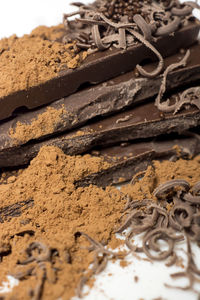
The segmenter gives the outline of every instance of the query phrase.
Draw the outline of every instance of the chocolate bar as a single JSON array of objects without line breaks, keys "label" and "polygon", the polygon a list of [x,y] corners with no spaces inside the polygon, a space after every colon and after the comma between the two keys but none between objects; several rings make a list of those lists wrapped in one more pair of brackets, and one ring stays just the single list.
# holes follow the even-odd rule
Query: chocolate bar
[{"label": "chocolate bar", "polygon": [[[0,150],[21,145],[28,142],[32,139],[43,139],[50,136],[79,127],[88,121],[100,116],[102,117],[116,112],[141,102],[145,99],[153,96],[158,93],[162,79],[162,75],[151,79],[150,78],[136,77],[135,72],[132,71],[105,82],[92,87],[89,87],[65,98],[54,102],[46,107],[39,108],[33,111],[22,113],[12,120],[2,123],[0,127]],[[194,81],[200,80],[200,44],[190,47],[190,55],[186,66],[170,72],[167,78],[167,91]],[[42,117],[48,109],[52,109],[56,112],[62,111],[60,117],[53,122],[53,128],[43,126],[43,130],[39,135],[34,136],[32,128],[31,135],[17,140],[9,132],[15,132],[18,122],[22,125],[31,125],[34,121]],[[166,68],[170,65],[179,61],[184,54],[179,53],[166,58],[164,62]],[[199,123],[194,112],[194,121],[193,123],[191,117],[187,127],[193,126]],[[152,104],[150,108],[158,120],[159,118],[159,113]],[[156,67],[152,63],[145,66],[149,72]],[[126,113],[116,118],[120,119],[126,117],[130,113]],[[90,126],[82,128],[84,132],[90,131]],[[110,123],[111,125],[118,121],[114,118]],[[124,126],[128,126],[130,122],[123,122]],[[134,124],[134,118],[131,118],[131,124]],[[139,109],[139,114],[142,114],[142,109]],[[149,110],[144,108],[144,112]],[[106,123],[103,121],[102,126]],[[189,118],[185,117],[185,121]],[[117,128],[111,126],[112,129]],[[168,118],[168,123],[171,121]],[[130,112],[131,115],[134,111]],[[181,118],[179,124],[180,127]],[[91,129],[93,130],[92,124]]]},{"label": "chocolate bar", "polygon": [[136,143],[132,143],[110,147],[111,148],[100,149],[90,152],[94,155],[105,158],[104,159],[111,163],[110,168],[90,175],[82,180],[76,182],[76,186],[85,186],[93,184],[103,187],[105,187],[111,184],[117,184],[131,180],[136,173],[145,171],[148,166],[152,164],[153,160],[170,160],[175,161],[180,158],[194,157],[196,155],[200,153],[200,136],[191,135],[187,136],[180,136],[164,137],[159,140],[153,139],[149,141],[143,141]]},{"label": "chocolate bar", "polygon": [[[149,48],[140,43],[138,43],[127,48],[127,50],[117,49],[112,47],[102,52],[100,51],[89,55],[87,59],[81,64],[81,66],[73,70],[69,69],[64,70],[54,78],[45,82],[26,89],[17,91],[6,96],[0,98],[0,120],[10,117],[17,108],[24,107],[28,109],[32,109],[62,98],[67,96],[73,93],[83,86],[83,84],[95,84],[102,82],[126,72],[133,70],[137,64],[149,59],[153,60],[157,59],[155,55]],[[200,25],[199,21],[195,20],[196,21],[188,21],[188,25],[184,26],[179,30],[175,31],[173,35],[172,34],[162,37],[158,37],[156,42],[152,42],[152,44],[160,53],[164,57],[171,55],[176,52],[181,48],[186,48],[193,44],[197,39],[199,31]]]},{"label": "chocolate bar", "polygon": [[0,167],[12,167],[27,164],[30,160],[36,156],[42,146],[49,145],[53,145],[59,147],[67,154],[73,155],[83,153],[91,149],[96,146],[113,144],[119,142],[152,137],[173,132],[181,132],[190,128],[200,125],[200,111],[197,107],[192,107],[182,110],[175,115],[171,113],[167,114],[160,113],[152,101],[137,106],[133,108],[118,114],[90,124],[79,129],[50,138],[44,141],[34,141],[20,146],[14,144],[11,146],[5,142],[7,137],[2,134],[2,138],[0,141]]}]

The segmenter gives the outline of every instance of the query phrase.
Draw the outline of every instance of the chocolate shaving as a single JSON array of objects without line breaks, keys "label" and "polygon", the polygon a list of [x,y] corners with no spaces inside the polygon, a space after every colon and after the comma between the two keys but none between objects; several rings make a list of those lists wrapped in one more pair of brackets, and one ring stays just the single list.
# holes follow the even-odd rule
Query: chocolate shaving
[{"label": "chocolate shaving", "polygon": [[[157,229],[151,230],[148,232],[147,233],[143,239],[143,250],[146,255],[151,259],[161,261],[159,260],[163,260],[167,258],[173,253],[174,245],[174,241],[177,240],[182,240],[183,236],[172,236],[170,231],[165,229],[159,228]],[[160,247],[155,244],[160,239],[165,241],[168,245],[168,250],[164,251],[160,251]],[[158,255],[154,255],[150,252],[149,245],[151,245],[154,244],[153,250],[159,252]]]},{"label": "chocolate shaving", "polygon": [[179,16],[186,16],[191,14],[193,9],[193,7],[189,6],[186,5],[185,7],[181,8],[179,8],[173,7],[171,11],[172,15]]},{"label": "chocolate shaving", "polygon": [[101,39],[99,29],[99,25],[93,25],[92,30],[92,36],[93,38],[95,43],[99,50],[104,50],[110,47],[110,44],[106,45],[104,45]]},{"label": "chocolate shaving", "polygon": [[176,107],[174,113],[175,115],[184,105],[188,104],[191,105],[195,105],[200,111],[200,86],[196,87],[194,87],[187,89],[181,94],[180,95],[180,102],[179,100],[176,104]]},{"label": "chocolate shaving", "polygon": [[[199,244],[200,238],[200,213],[199,209],[200,199],[200,182],[197,182],[191,189],[189,184],[186,180],[180,179],[175,179],[166,182],[160,185],[153,191],[153,195],[159,199],[159,205],[153,202],[154,200],[147,199],[134,201],[129,196],[125,212],[128,211],[128,215],[124,222],[118,230],[118,232],[122,232],[126,229],[128,229],[128,234],[126,234],[125,244],[135,256],[139,252],[144,252],[149,259],[159,261],[169,258],[169,260],[166,264],[166,266],[171,266],[175,264],[177,260],[177,256],[175,250],[175,246],[177,243],[186,239],[187,245],[187,253],[188,259],[187,266],[185,270],[177,273],[171,274],[172,278],[186,277],[189,281],[188,285],[184,287],[172,286],[165,284],[167,287],[176,288],[183,290],[194,289],[194,284],[196,281],[200,282],[200,271],[196,266],[191,248],[191,240]],[[144,232],[142,239],[142,248],[134,244],[133,237]],[[164,241],[167,245],[167,250],[164,250],[159,241]]]},{"label": "chocolate shaving", "polygon": [[189,190],[190,186],[188,182],[184,180],[180,179],[175,179],[166,182],[160,185],[154,190],[153,195],[157,197],[158,198],[162,197],[163,195],[171,190],[175,187],[178,186],[182,187],[187,191]]},{"label": "chocolate shaving", "polygon": [[76,232],[75,237],[75,238],[78,237],[83,236],[88,240],[91,245],[92,246],[87,249],[90,251],[94,251],[94,256],[93,265],[91,270],[92,271],[87,274],[83,276],[82,277],[78,285],[77,290],[77,296],[81,298],[83,295],[82,296],[82,291],[85,285],[90,278],[94,275],[96,275],[103,271],[107,265],[109,258],[109,256],[114,257],[121,257],[121,255],[119,254],[106,249],[101,243],[96,241],[87,234],[83,232]]},{"label": "chocolate shaving", "polygon": [[187,258],[188,258],[186,270],[183,272],[179,272],[171,274],[172,279],[173,278],[177,278],[184,277],[188,278],[189,282],[189,283],[187,286],[183,287],[177,286],[173,286],[166,284],[164,285],[170,288],[174,288],[182,290],[188,290],[193,289],[191,290],[195,291],[193,287],[195,282],[199,282],[199,280],[196,275],[200,276],[200,270],[198,270],[196,266],[193,258],[193,254],[192,252],[190,239],[186,233],[187,251]]},{"label": "chocolate shaving", "polygon": [[173,229],[181,231],[185,228],[190,227],[192,220],[193,215],[193,211],[192,208],[185,203],[181,203],[180,205],[175,205],[170,212],[169,221],[170,219],[170,224]]},{"label": "chocolate shaving", "polygon": [[150,72],[145,71],[140,65],[137,65],[136,67],[138,71],[141,75],[146,77],[149,78],[153,78],[160,74],[162,72],[164,65],[164,61],[161,55],[154,46],[149,43],[144,37],[137,32],[131,29],[128,29],[129,32],[142,43],[148,48],[158,57],[159,61],[159,63],[157,67],[154,71]]},{"label": "chocolate shaving", "polygon": [[[51,262],[52,258],[52,253],[50,248],[46,245],[40,242],[33,242],[27,247],[26,251],[25,251],[28,256],[27,259],[18,262],[19,265],[27,265],[31,263],[35,263],[35,265],[31,265],[30,267],[23,271],[11,274],[14,277],[19,280],[22,280],[29,276],[33,276],[33,272],[36,272],[36,276],[38,277],[38,283],[34,290],[30,290],[29,294],[30,294],[32,300],[38,300],[42,299],[43,288],[44,286],[45,281],[47,278],[47,273],[46,269],[45,262]],[[37,276],[38,273],[39,276]]]},{"label": "chocolate shaving", "polygon": [[166,82],[168,74],[174,70],[178,68],[183,67],[185,66],[190,55],[190,50],[187,50],[186,54],[185,55],[181,60],[180,62],[173,64],[169,65],[166,69],[163,74],[163,77],[162,84],[161,84],[159,92],[155,101],[155,105],[160,111],[165,112],[171,112],[176,110],[177,104],[176,102],[174,105],[169,105],[169,100],[165,101],[166,102],[161,103],[162,98],[166,90]]},{"label": "chocolate shaving", "polygon": [[177,256],[175,252],[174,251],[171,255],[171,256],[169,260],[165,265],[168,267],[170,267],[174,265],[175,265],[175,264],[177,260]]},{"label": "chocolate shaving", "polygon": [[181,23],[181,19],[178,17],[174,17],[174,20],[168,24],[166,25],[162,25],[164,26],[159,27],[155,33],[155,36],[164,36],[172,33],[176,31],[179,27]]},{"label": "chocolate shaving", "polygon": [[150,41],[152,39],[151,26],[148,24],[147,24],[145,20],[141,15],[137,14],[133,17],[134,22],[137,24],[137,25],[143,34],[144,38],[148,41]]},{"label": "chocolate shaving", "polygon": [[196,193],[200,192],[200,181],[198,182],[192,187],[191,191],[195,194],[198,194]]},{"label": "chocolate shaving", "polygon": [[[80,2],[74,4],[79,10],[73,13],[64,15],[64,23],[67,29],[68,37],[71,36],[76,40],[76,33],[78,33],[78,47],[91,50],[95,47],[100,51],[107,49],[112,46],[123,49],[129,46],[139,42],[143,44],[155,53],[159,60],[159,64],[155,71],[149,73],[140,66],[138,64],[137,68],[140,74],[146,77],[151,78],[160,74],[163,68],[163,59],[159,52],[148,42],[155,37],[172,34],[185,22],[185,16],[190,16],[193,9],[197,7],[189,2],[180,6],[177,1],[171,1],[166,5],[161,2],[155,2],[151,0],[147,2],[137,2],[129,0],[132,9],[130,9],[128,4],[121,1],[119,9],[119,3],[115,0],[110,3],[104,0],[101,1],[97,1],[90,5],[85,5]],[[87,32],[88,37],[87,40],[80,40],[81,34]],[[76,19],[76,21],[70,21],[69,18],[78,14],[81,17]]]}]

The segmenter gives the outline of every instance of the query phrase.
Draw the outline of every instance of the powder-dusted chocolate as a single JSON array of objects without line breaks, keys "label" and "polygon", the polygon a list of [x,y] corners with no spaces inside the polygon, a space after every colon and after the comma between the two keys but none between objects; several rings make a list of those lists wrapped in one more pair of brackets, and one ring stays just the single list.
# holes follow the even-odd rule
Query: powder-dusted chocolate
[{"label": "powder-dusted chocolate", "polygon": [[[122,73],[130,71],[134,69],[137,63],[147,59],[155,59],[155,57],[151,50],[140,44],[128,47],[126,51],[118,49],[107,50],[89,55],[79,67],[73,70],[66,70],[65,68],[58,74],[58,69],[52,69],[55,74],[53,78],[45,81],[45,82],[39,84],[36,82],[29,88],[21,88],[15,92],[11,92],[6,96],[0,97],[0,120],[10,117],[15,110],[20,107],[25,107],[29,109],[35,108],[67,96],[73,93],[82,85],[87,83],[94,84],[113,78]],[[193,21],[174,33],[174,35],[169,35],[165,37],[161,37],[156,41],[155,46],[160,53],[165,57],[177,52],[181,48],[188,47],[196,41],[199,30],[199,21]],[[56,42],[52,45],[56,48],[58,44],[63,49],[67,47],[67,45]],[[43,49],[41,36],[37,38],[35,37],[26,38],[41,40],[40,44]],[[53,43],[44,39],[44,44],[48,47],[48,43],[52,44]],[[18,39],[16,42],[23,41],[23,37],[22,40]],[[5,50],[1,55],[5,56]],[[1,67],[1,72],[5,73]],[[34,74],[37,73],[34,68]],[[49,69],[46,66],[47,72]],[[78,63],[80,60],[78,57]],[[55,63],[58,65],[61,63]]]},{"label": "powder-dusted chocolate", "polygon": [[[45,141],[35,140],[26,144],[20,143],[10,138],[10,134],[4,130],[3,132],[4,124],[2,124],[1,133],[2,138],[0,144],[0,167],[6,167],[23,165],[29,162],[32,158],[36,156],[42,146],[47,145],[51,145],[59,147],[66,153],[71,155],[84,153],[97,146],[104,146],[116,143],[158,136],[164,134],[174,132],[182,132],[196,126],[200,125],[200,109],[193,107],[189,109],[181,111],[175,115],[171,113],[171,114],[162,115],[155,106],[153,102],[147,102],[129,110],[90,124],[68,133],[59,135],[55,137],[48,137]],[[39,135],[42,131],[39,127],[38,129]]]},{"label": "powder-dusted chocolate", "polygon": [[[104,189],[93,186],[82,188],[75,188],[74,183],[93,172],[95,168],[99,170],[106,166],[101,158],[95,158],[88,155],[83,157],[71,157],[64,155],[61,150],[54,147],[44,147],[35,159],[31,162],[29,167],[20,172],[16,178],[0,184],[0,194],[3,201],[1,205],[1,212],[4,211],[1,227],[0,251],[1,257],[1,282],[8,273],[20,280],[19,286],[14,287],[13,292],[5,295],[5,299],[26,299],[38,296],[43,299],[53,300],[61,297],[68,300],[77,293],[81,295],[83,284],[88,283],[92,285],[93,275],[105,267],[108,260],[119,258],[125,259],[126,253],[118,253],[115,249],[122,241],[118,242],[115,237],[115,233],[121,225],[126,217],[125,213],[137,207],[138,214],[145,216],[139,221],[146,224],[145,213],[151,212],[149,220],[157,215],[158,224],[166,225],[165,221],[161,222],[164,216],[169,213],[173,214],[173,207],[170,211],[170,205],[166,200],[162,205],[167,208],[166,213],[153,198],[146,209],[144,198],[151,199],[154,189],[167,180],[182,179],[188,182],[191,188],[190,192],[199,191],[197,182],[199,175],[199,156],[193,159],[160,162],[154,161],[153,166],[149,166],[146,172],[140,180],[136,180],[135,184],[131,184],[122,187],[121,191],[113,187],[108,187]],[[170,246],[172,238],[177,243],[178,238],[168,230],[159,229],[159,232],[150,231],[144,242],[144,249],[148,250],[149,241],[155,246],[153,237],[164,238]],[[6,207],[16,205],[16,215],[5,215]],[[18,203],[26,203],[27,199],[32,199],[31,205],[19,211]],[[127,246],[133,246],[131,239],[126,239]],[[194,265],[190,258],[189,267]],[[188,247],[189,258],[191,252]],[[198,218],[194,217],[196,223]]]},{"label": "powder-dusted chocolate", "polygon": [[[0,70],[1,74],[0,91],[0,103],[2,103],[3,99],[8,96],[21,90],[27,90],[32,87],[36,86],[57,76],[61,69],[65,66],[65,68],[72,69],[76,68],[87,55],[86,53],[79,53],[75,42],[64,44],[60,42],[48,40],[46,36],[50,36],[47,28],[47,33],[46,35],[41,32],[46,30],[40,28],[29,35],[25,35],[22,37],[13,39],[11,36],[11,42],[7,38],[8,44],[6,48],[3,44],[3,50],[1,50]],[[55,28],[49,29],[49,30],[49,31],[54,32]]]},{"label": "powder-dusted chocolate", "polygon": [[145,171],[149,165],[151,165],[154,160],[164,161],[163,160],[175,161],[181,157],[186,158],[193,157],[200,152],[200,141],[199,137],[188,133],[189,136],[179,135],[173,135],[171,136],[148,140],[142,140],[138,142],[126,143],[121,143],[121,145],[117,145],[106,148],[98,148],[90,153],[98,157],[102,157],[111,164],[110,167],[95,174],[91,174],[80,181],[76,182],[76,186],[86,186],[90,184],[94,184],[98,186],[103,186],[105,187],[109,184],[115,184],[129,181],[136,173]]},{"label": "powder-dusted chocolate", "polygon": [[[0,129],[0,135],[2,141],[9,147],[15,144],[19,145],[34,139],[43,138],[52,134],[57,134],[63,131],[69,130],[75,127],[79,127],[86,122],[96,117],[114,113],[131,105],[137,103],[158,93],[161,82],[162,76],[151,79],[147,79],[142,77],[137,78],[134,72],[130,72],[93,87],[89,87],[66,98],[56,101],[48,106],[33,111],[20,114],[14,119],[1,124]],[[190,46],[190,54],[186,66],[173,71],[168,74],[166,85],[167,90],[196,81],[200,78],[200,59],[198,54],[200,50],[200,45]],[[184,57],[183,54],[178,53],[164,59],[166,68],[170,65],[180,61],[180,57]],[[145,69],[151,70],[154,64],[148,64]],[[60,118],[53,117],[53,111],[56,116]],[[49,127],[49,122],[53,123]],[[125,122],[124,116],[121,117]],[[0,147],[3,148],[3,143]]]}]

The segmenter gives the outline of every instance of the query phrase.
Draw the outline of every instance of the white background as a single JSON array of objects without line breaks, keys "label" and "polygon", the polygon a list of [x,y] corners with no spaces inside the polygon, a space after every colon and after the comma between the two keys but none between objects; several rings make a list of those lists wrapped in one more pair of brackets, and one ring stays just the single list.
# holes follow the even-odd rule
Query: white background
[{"label": "white background", "polygon": [[[77,9],[74,7],[70,7],[70,3],[78,0],[0,0],[0,38],[9,36],[15,33],[20,36],[26,33],[30,33],[33,28],[39,25],[45,25],[49,26],[58,24],[62,22],[63,13],[70,12],[68,11]],[[80,0],[82,3],[86,3],[91,2],[91,0]],[[200,14],[198,11],[198,13],[200,19]],[[197,12],[195,9],[195,15]]]},{"label": "white background", "polygon": [[[175,289],[168,289],[163,286],[165,282],[170,283],[170,278],[169,274],[176,271],[181,271],[182,269],[167,268],[164,263],[156,262],[150,263],[135,259],[131,255],[128,260],[132,262],[126,269],[119,266],[119,262],[112,264],[110,263],[107,269],[102,274],[98,276],[93,289],[88,296],[83,299],[87,300],[137,300],[141,299],[150,300],[160,297],[167,300],[196,300],[198,296],[193,293],[180,291]],[[9,36],[15,33],[20,36],[31,31],[35,27],[39,25],[55,25],[61,23],[63,14],[77,8],[71,8],[69,4],[72,1],[64,0],[0,0],[0,38]],[[185,262],[187,261],[183,251],[180,249],[180,255],[184,257]],[[134,276],[139,276],[139,283],[134,282]],[[184,282],[177,282],[171,281],[171,284],[183,284]],[[195,251],[196,257],[200,257],[197,248]],[[200,17],[200,13],[196,11],[194,13]],[[87,3],[88,1],[82,0],[82,2]],[[108,276],[111,272],[112,276]],[[196,288],[200,289],[200,285]],[[11,282],[15,283],[12,279]]]}]

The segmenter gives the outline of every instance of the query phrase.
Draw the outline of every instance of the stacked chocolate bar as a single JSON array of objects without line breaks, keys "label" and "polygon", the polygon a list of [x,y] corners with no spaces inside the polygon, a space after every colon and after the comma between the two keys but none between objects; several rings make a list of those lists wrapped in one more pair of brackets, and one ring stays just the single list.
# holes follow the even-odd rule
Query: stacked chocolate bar
[{"label": "stacked chocolate bar", "polygon": [[[67,154],[74,155],[88,152],[93,155],[102,156],[111,163],[109,168],[91,176],[82,182],[77,182],[77,186],[92,183],[104,185],[130,180],[135,173],[142,171],[155,159],[176,159],[182,156],[192,156],[200,152],[200,139],[198,135],[200,119],[200,45],[197,40],[200,27],[200,23],[192,14],[194,8],[198,8],[197,3],[189,2],[181,4],[177,1],[142,1],[98,0],[91,4],[73,3],[76,8],[74,13],[64,15],[64,28],[62,34],[55,42],[72,47],[75,55],[72,59],[76,59],[78,54],[81,59],[75,67],[63,64],[55,74],[45,80],[37,81],[30,85],[19,85],[17,89],[9,90],[0,87],[0,155],[0,167],[18,167],[26,164],[36,156],[42,146],[47,145],[59,146]],[[8,64],[11,45],[6,49],[0,51],[0,55],[8,53]],[[50,41],[49,48],[53,47],[54,42]],[[49,39],[44,35],[44,42]]]}]

